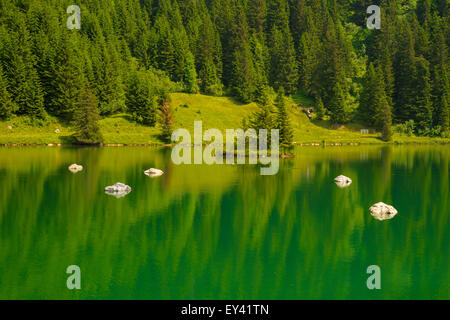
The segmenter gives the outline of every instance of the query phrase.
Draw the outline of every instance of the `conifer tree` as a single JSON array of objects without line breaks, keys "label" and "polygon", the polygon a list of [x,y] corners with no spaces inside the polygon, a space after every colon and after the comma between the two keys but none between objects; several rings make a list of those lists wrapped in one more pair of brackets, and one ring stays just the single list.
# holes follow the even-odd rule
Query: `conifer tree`
[{"label": "conifer tree", "polygon": [[346,122],[347,118],[345,108],[345,95],[343,90],[339,82],[336,82],[334,87],[332,91],[332,95],[330,99],[329,106],[330,111],[331,115],[331,119],[332,123],[337,124],[342,124]]},{"label": "conifer tree", "polygon": [[416,75],[416,66],[415,59],[414,40],[410,28],[407,22],[400,25],[400,33],[397,46],[398,47],[398,51],[394,68],[395,74],[394,108],[394,118],[396,122],[404,122],[411,119],[411,110],[413,109],[415,102],[415,92],[414,78]]},{"label": "conifer tree", "polygon": [[267,129],[267,138],[269,142],[271,138],[271,129],[276,129],[276,116],[273,110],[273,103],[270,92],[269,88],[266,86],[262,88],[260,97],[258,101],[258,111],[254,112],[250,117],[249,126],[257,131],[261,129]]},{"label": "conifer tree", "polygon": [[382,139],[386,141],[388,141],[392,140],[392,120],[391,109],[386,98],[384,97],[381,101],[382,105],[380,111],[380,116],[382,124]]},{"label": "conifer tree", "polygon": [[296,58],[294,43],[289,27],[289,13],[287,3],[286,1],[278,0],[271,0],[268,5],[267,22],[269,33],[269,38],[268,43],[270,55],[270,84],[276,89],[283,87],[286,89],[286,94],[291,94],[295,93],[298,83],[298,64]]},{"label": "conifer tree", "polygon": [[433,121],[435,125],[440,127],[442,132],[447,132],[449,129],[450,114],[449,107],[449,80],[447,76],[446,70],[439,66],[435,66],[434,77],[434,89],[433,100],[434,110]]},{"label": "conifer tree", "polygon": [[154,126],[156,123],[156,97],[151,87],[150,79],[145,71],[136,71],[131,78],[126,94],[126,104],[129,112],[136,121],[145,125]]},{"label": "conifer tree", "polygon": [[76,142],[80,144],[100,144],[104,141],[97,122],[100,118],[99,113],[97,108],[98,104],[98,100],[88,87],[85,87],[82,97],[80,107],[76,111],[74,117],[74,122],[75,132],[73,136]]},{"label": "conifer tree", "polygon": [[161,95],[159,99],[159,122],[161,126],[162,130],[161,135],[164,141],[169,142],[171,139],[172,131],[174,123],[174,117],[173,110],[171,106],[171,100],[169,95],[167,91],[164,91]]},{"label": "conifer tree", "polygon": [[7,89],[7,83],[6,79],[3,75],[2,69],[0,64],[0,119],[1,119],[5,120],[9,118],[15,110],[15,107],[10,95]]},{"label": "conifer tree", "polygon": [[236,19],[235,28],[233,31],[233,36],[235,43],[232,64],[232,69],[231,84],[234,95],[242,101],[247,103],[253,101],[255,97],[255,93],[257,89],[256,82],[255,69],[254,69],[252,52],[250,47],[250,43],[248,27],[244,11],[241,5],[237,5],[235,19]]},{"label": "conifer tree", "polygon": [[323,120],[325,116],[325,111],[326,111],[322,100],[321,97],[318,97],[316,100],[316,104],[315,111],[317,116],[317,120]]},{"label": "conifer tree", "polygon": [[286,106],[286,101],[284,95],[284,90],[282,86],[278,91],[277,97],[275,101],[276,109],[277,107],[276,129],[279,129],[279,136],[280,148],[283,154],[288,150],[292,148],[293,138],[293,129],[292,129],[289,117]]},{"label": "conifer tree", "polygon": [[51,103],[51,110],[54,114],[62,117],[67,120],[72,120],[73,114],[79,107],[84,88],[85,82],[83,67],[77,56],[76,52],[73,51],[71,43],[66,43],[63,50],[62,64],[56,72],[53,91],[54,91]]},{"label": "conifer tree", "polygon": [[195,63],[193,54],[189,51],[188,52],[185,59],[185,66],[184,83],[186,90],[189,93],[196,93],[200,90],[199,89],[197,81],[197,73],[195,67]]},{"label": "conifer tree", "polygon": [[430,128],[432,120],[431,90],[430,80],[429,63],[424,58],[420,57],[421,58],[416,58],[416,67],[415,84],[414,97],[415,101],[411,111],[411,118],[415,121],[417,129],[422,130],[426,130]]},{"label": "conifer tree", "polygon": [[379,112],[382,106],[382,101],[385,90],[382,86],[382,79],[383,75],[379,73],[382,67],[375,68],[373,63],[371,62],[368,68],[366,73],[360,98],[359,116],[364,122],[366,124],[380,129],[380,122],[378,118]]}]

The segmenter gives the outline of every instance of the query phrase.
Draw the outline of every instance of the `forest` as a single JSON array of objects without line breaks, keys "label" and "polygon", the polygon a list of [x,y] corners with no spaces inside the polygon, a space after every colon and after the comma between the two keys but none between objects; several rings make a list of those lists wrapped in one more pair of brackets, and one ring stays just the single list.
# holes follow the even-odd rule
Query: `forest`
[{"label": "forest", "polygon": [[[329,119],[334,124],[360,122],[381,132],[384,140],[391,140],[394,125],[399,130],[411,131],[420,136],[448,136],[449,126],[448,4],[446,0],[175,0],[80,0],[76,1],[46,0],[0,0],[0,119],[7,119],[13,116],[28,116],[39,126],[50,114],[65,122],[74,123],[77,130],[76,139],[81,142],[100,142],[101,137],[96,120],[125,111],[134,121],[151,127],[162,122],[165,136],[170,136],[171,117],[170,92],[200,93],[215,96],[231,96],[242,102],[257,102],[261,109],[249,121],[249,125],[258,128],[280,127],[281,146],[291,141],[283,96],[301,94],[314,100],[317,117]],[[371,5],[379,5],[381,9],[381,30],[371,30],[366,26],[368,15],[365,10]],[[72,30],[67,27],[67,7],[74,4],[81,8],[81,28]]]}]

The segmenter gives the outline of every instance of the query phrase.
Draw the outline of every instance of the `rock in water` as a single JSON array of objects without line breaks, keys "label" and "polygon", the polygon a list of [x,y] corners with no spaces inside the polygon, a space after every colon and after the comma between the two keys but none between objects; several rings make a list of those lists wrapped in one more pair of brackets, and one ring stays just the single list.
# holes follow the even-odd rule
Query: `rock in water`
[{"label": "rock in water", "polygon": [[76,173],[83,170],[83,166],[75,164],[73,164],[68,167],[68,168],[72,173]]},{"label": "rock in water", "polygon": [[370,207],[369,210],[371,214],[374,218],[382,221],[383,220],[392,219],[396,214],[397,216],[398,212],[393,206],[385,204],[386,203],[380,202],[379,202]]},{"label": "rock in water", "polygon": [[151,177],[156,177],[160,176],[165,173],[161,170],[153,168],[151,168],[143,172],[148,176]]},{"label": "rock in water", "polygon": [[125,196],[126,195],[131,192],[131,187],[122,183],[119,183],[119,182],[115,184],[114,185],[105,187],[105,193],[109,195],[115,196],[116,198],[120,198]]},{"label": "rock in water", "polygon": [[344,188],[350,186],[352,184],[352,180],[350,178],[343,175],[337,176],[334,180],[337,186]]}]

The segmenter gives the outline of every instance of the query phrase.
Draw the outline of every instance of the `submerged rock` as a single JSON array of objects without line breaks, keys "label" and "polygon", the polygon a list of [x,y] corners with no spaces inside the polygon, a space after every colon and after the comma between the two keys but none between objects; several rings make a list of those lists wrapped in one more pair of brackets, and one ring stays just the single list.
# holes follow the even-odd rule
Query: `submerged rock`
[{"label": "submerged rock", "polygon": [[350,186],[352,184],[352,180],[350,178],[343,175],[337,176],[334,180],[337,186],[343,188]]},{"label": "submerged rock", "polygon": [[73,164],[68,167],[68,168],[72,173],[76,173],[83,170],[83,166],[82,165],[74,164]]},{"label": "submerged rock", "polygon": [[398,212],[393,206],[385,204],[386,203],[380,202],[379,202],[370,207],[369,210],[371,214],[374,218],[382,221],[383,220],[392,219],[396,214],[397,216]]},{"label": "submerged rock", "polygon": [[105,187],[105,193],[109,195],[115,196],[116,198],[120,198],[125,196],[126,195],[131,192],[131,187],[125,184],[119,182],[115,184],[114,185]]},{"label": "submerged rock", "polygon": [[156,177],[160,176],[165,173],[162,170],[153,168],[151,168],[143,172],[148,176],[151,177]]}]

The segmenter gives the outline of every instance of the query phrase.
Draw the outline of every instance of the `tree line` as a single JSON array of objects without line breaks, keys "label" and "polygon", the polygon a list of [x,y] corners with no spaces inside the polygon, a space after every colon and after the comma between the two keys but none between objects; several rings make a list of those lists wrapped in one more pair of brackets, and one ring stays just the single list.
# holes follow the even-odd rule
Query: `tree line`
[{"label": "tree line", "polygon": [[[30,116],[35,119],[44,119],[48,113],[66,121],[74,121],[87,114],[105,116],[126,111],[138,122],[152,127],[163,113],[163,122],[170,123],[167,92],[180,91],[213,95],[231,95],[243,102],[257,101],[262,106],[270,91],[283,91],[287,96],[301,91],[315,100],[319,118],[328,117],[334,123],[361,121],[381,131],[387,140],[392,134],[392,124],[413,126],[414,133],[424,135],[443,135],[449,128],[448,7],[447,0],[178,0],[116,0],[77,1],[81,11],[81,30],[68,30],[66,9],[73,1],[47,0],[0,0],[0,118],[8,118],[13,114]],[[366,8],[373,3],[379,5],[382,11],[381,30],[369,30],[366,26]]]}]

